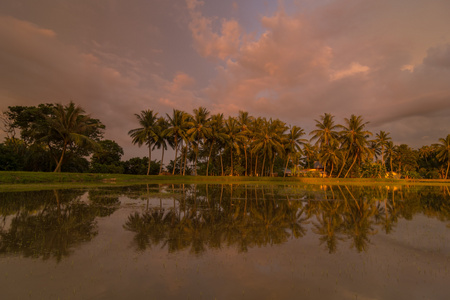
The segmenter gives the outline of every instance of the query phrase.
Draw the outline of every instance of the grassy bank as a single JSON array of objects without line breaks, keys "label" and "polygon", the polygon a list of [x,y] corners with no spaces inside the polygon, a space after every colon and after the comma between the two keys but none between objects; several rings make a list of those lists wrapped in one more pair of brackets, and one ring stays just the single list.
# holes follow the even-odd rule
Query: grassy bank
[{"label": "grassy bank", "polygon": [[124,185],[154,183],[248,183],[275,184],[298,184],[345,185],[450,185],[450,180],[409,180],[379,179],[369,179],[349,178],[345,179],[339,178],[305,178],[289,177],[285,178],[279,177],[270,178],[266,177],[222,176],[162,176],[154,175],[150,176],[140,175],[114,174],[67,173],[22,172],[16,172],[0,171],[0,191],[47,189],[52,188],[73,188],[93,186]]}]

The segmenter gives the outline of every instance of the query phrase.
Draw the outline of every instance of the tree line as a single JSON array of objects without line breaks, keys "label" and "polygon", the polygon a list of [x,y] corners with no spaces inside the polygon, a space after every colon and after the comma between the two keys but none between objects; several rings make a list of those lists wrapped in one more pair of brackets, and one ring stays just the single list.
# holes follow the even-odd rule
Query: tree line
[{"label": "tree line", "polygon": [[[352,115],[341,124],[337,124],[333,115],[326,112],[315,120],[315,129],[308,134],[300,126],[291,126],[278,119],[251,116],[248,112],[240,111],[238,115],[225,117],[222,113],[212,114],[204,107],[195,108],[192,113],[174,109],[172,114],[160,115],[153,110],[144,110],[135,115],[139,126],[129,131],[129,135],[135,145],[148,147],[148,156],[143,158],[136,157],[122,162],[123,149],[114,141],[103,139],[104,126],[100,120],[92,118],[80,107],[71,102],[67,105],[55,104],[41,104],[37,106],[12,106],[2,114],[2,128],[8,135],[0,146],[0,170],[56,171],[143,174],[217,175],[250,176],[306,176],[359,177],[382,178],[388,176],[412,178],[447,179],[450,166],[450,134],[433,144],[414,149],[405,144],[395,145],[389,132],[381,131],[374,134],[367,129],[368,124],[362,116]],[[164,152],[171,147],[175,154],[174,159],[164,165]],[[161,149],[161,158],[152,160],[152,152],[156,149]]]}]

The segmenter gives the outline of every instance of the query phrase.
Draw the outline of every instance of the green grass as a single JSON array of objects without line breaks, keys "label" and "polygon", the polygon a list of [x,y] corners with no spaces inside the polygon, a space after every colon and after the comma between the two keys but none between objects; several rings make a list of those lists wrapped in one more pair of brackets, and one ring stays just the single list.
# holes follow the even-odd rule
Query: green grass
[{"label": "green grass", "polygon": [[249,183],[274,184],[286,184],[341,185],[446,185],[450,185],[450,180],[399,180],[389,179],[329,178],[305,178],[289,177],[285,178],[279,177],[270,178],[266,177],[222,176],[160,176],[156,175],[148,176],[143,175],[109,174],[73,173],[20,172],[0,171],[0,191],[36,190],[41,189],[68,188],[75,188],[91,186],[126,185],[152,183],[223,183],[227,184],[234,183],[244,184]]}]

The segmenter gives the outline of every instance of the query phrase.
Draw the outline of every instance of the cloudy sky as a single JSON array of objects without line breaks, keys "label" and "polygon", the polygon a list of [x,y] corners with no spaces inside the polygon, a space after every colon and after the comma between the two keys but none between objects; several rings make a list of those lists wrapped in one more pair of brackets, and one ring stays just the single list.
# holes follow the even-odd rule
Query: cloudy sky
[{"label": "cloudy sky", "polygon": [[203,105],[213,113],[222,112],[226,115],[236,115],[240,109],[253,115],[278,118],[289,124],[300,126],[309,132],[321,114],[328,113],[335,115],[338,123],[352,114],[362,115],[374,133],[383,130],[390,132],[395,144],[406,143],[415,148],[436,142],[450,132],[450,0],[243,0],[95,0],[2,0],[0,4],[0,110],[5,111],[10,105],[36,105],[40,103],[68,103],[71,99],[106,125],[105,137],[116,141],[125,149],[125,158],[146,155],[146,150],[131,145],[127,132],[138,126],[134,114],[146,109],[153,109],[163,116],[174,108],[189,111]]}]

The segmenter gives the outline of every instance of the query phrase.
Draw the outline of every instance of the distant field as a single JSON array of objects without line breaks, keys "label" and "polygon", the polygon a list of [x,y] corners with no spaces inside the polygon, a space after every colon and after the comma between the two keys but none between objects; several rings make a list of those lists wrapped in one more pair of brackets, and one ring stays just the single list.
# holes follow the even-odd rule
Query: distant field
[{"label": "distant field", "polygon": [[352,178],[347,179],[337,178],[321,178],[275,177],[271,178],[267,177],[221,176],[179,176],[151,175],[105,174],[77,173],[60,173],[38,172],[18,172],[0,171],[0,191],[48,189],[57,188],[74,188],[98,185],[102,186],[107,185],[124,185],[154,183],[222,183],[226,184],[233,183],[254,183],[277,184],[315,184],[338,185],[450,185],[450,180],[408,180]]}]

